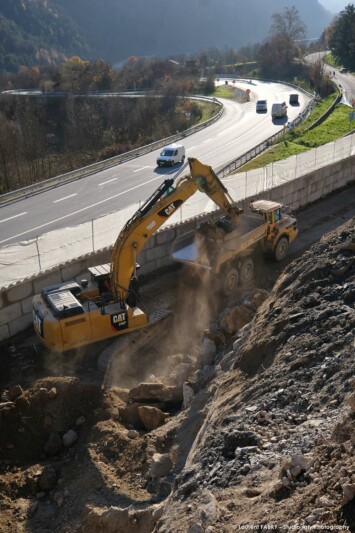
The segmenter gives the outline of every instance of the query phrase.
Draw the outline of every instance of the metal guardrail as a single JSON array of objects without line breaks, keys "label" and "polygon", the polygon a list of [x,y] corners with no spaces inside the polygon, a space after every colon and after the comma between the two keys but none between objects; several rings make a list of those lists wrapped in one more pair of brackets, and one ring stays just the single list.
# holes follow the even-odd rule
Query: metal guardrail
[{"label": "metal guardrail", "polygon": [[216,122],[222,115],[224,109],[222,104],[218,99],[214,98],[196,96],[192,96],[188,99],[193,99],[211,102],[216,104],[221,107],[220,111],[215,115],[206,121],[169,137],[154,142],[149,144],[102,161],[75,170],[31,185],[17,190],[6,193],[0,196],[0,207],[24,197],[39,193],[51,188],[82,178],[107,169],[150,152],[195,133]]}]

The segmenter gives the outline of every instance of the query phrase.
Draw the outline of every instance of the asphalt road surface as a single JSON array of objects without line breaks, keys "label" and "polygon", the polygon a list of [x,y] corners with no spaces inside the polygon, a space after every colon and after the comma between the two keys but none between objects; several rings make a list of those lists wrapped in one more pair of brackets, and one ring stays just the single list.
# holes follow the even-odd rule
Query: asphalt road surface
[{"label": "asphalt road surface", "polygon": [[[167,175],[177,173],[179,164],[172,169],[164,169],[156,166],[156,160],[161,150],[157,150],[128,162],[67,184],[20,200],[0,208],[0,246],[27,240],[60,228],[76,225],[119,210],[138,201],[145,201],[160,184]],[[225,99],[223,116],[213,125],[184,139],[187,157],[194,157],[217,170],[258,144],[284,127],[284,121],[272,121],[271,114],[272,102],[288,101],[289,93],[296,92],[286,85],[245,80],[239,80],[233,85],[245,90],[250,89],[250,101],[244,104]],[[309,98],[300,92],[300,105],[288,107],[288,121],[295,119],[308,102]],[[257,99],[268,99],[268,113],[256,113],[255,104]],[[220,79],[219,83],[223,84],[226,80]]]}]

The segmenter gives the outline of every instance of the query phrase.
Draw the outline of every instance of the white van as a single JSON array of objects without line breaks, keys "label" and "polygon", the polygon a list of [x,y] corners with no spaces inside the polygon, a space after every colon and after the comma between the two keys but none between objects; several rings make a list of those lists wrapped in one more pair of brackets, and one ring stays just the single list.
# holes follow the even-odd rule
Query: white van
[{"label": "white van", "polygon": [[178,162],[184,163],[185,157],[185,150],[184,146],[176,144],[171,144],[171,145],[164,147],[160,155],[157,159],[157,166],[172,166]]},{"label": "white van", "polygon": [[271,111],[272,118],[281,118],[287,116],[287,106],[285,102],[281,102],[283,103],[274,103],[272,106],[272,113]]}]

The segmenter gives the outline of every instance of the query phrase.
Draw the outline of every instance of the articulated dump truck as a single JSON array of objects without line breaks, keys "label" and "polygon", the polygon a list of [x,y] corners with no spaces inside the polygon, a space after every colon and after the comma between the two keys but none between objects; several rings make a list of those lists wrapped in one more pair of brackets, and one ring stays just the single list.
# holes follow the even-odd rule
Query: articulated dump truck
[{"label": "articulated dump truck", "polygon": [[277,202],[260,200],[250,203],[250,213],[241,212],[236,220],[232,221],[228,216],[223,216],[213,222],[209,221],[202,223],[199,229],[191,231],[181,235],[174,241],[171,252],[171,259],[191,266],[191,273],[198,274],[201,269],[208,270],[216,283],[214,285],[226,295],[231,295],[239,285],[243,285],[252,280],[254,271],[254,259],[258,250],[280,262],[286,256],[289,246],[297,236],[298,232],[296,217],[286,213],[283,205]]}]

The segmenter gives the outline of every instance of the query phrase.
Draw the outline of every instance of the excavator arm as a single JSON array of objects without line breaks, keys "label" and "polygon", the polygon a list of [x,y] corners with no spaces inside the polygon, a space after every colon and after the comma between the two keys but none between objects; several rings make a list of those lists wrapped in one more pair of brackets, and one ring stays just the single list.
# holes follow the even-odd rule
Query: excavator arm
[{"label": "excavator arm", "polygon": [[[208,195],[228,216],[236,221],[241,210],[236,207],[225,188],[211,168],[194,159],[189,159],[190,175],[180,177],[184,167],[174,178],[165,180],[147,201],[126,224],[120,233],[114,246],[110,266],[105,264],[90,268],[91,281],[84,280],[79,284],[74,281],[50,286],[42,289],[40,294],[34,296],[33,301],[34,327],[42,343],[50,349],[59,352],[63,352],[143,328],[148,324],[148,315],[137,305],[138,281],[136,271],[136,258],[151,236],[167,221],[180,206],[198,190]],[[111,279],[107,280],[109,269]],[[155,319],[149,321],[150,327]]]},{"label": "excavator arm", "polygon": [[183,176],[176,181],[178,175],[174,178],[165,180],[145,203],[126,224],[118,236],[113,249],[111,261],[111,289],[115,297],[124,304],[127,300],[128,305],[135,305],[135,294],[137,290],[136,260],[139,253],[150,238],[175,212],[185,202],[198,190],[206,194],[235,222],[242,210],[236,206],[225,187],[210,166],[205,165],[193,158],[189,158],[190,175]]}]

